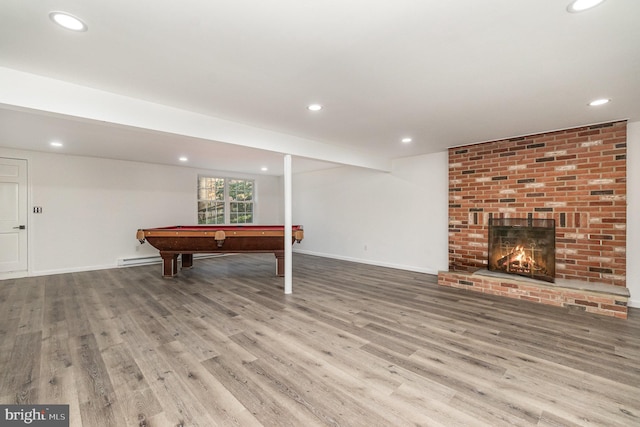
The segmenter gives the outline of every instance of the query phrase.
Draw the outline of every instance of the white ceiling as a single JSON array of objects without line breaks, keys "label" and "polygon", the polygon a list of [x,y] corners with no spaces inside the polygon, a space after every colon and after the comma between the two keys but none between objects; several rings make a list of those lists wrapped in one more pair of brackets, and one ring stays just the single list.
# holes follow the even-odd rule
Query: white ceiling
[{"label": "white ceiling", "polygon": [[[283,140],[294,137],[291,153],[304,144],[342,148],[387,159],[437,152],[447,147],[621,119],[640,121],[640,0],[608,0],[594,9],[577,14],[565,11],[569,0],[393,0],[187,0],[84,0],[1,0],[0,5],[0,67],[162,105],[282,135]],[[162,132],[150,125],[147,129],[46,110],[44,99],[52,95],[43,90],[39,100],[28,100],[18,105],[0,100],[0,146],[45,151],[50,138],[65,139],[61,152],[178,165],[177,156],[188,155],[188,166],[256,173],[261,165],[268,165],[270,174],[282,174],[282,146],[271,148],[233,139],[195,138],[191,133]],[[53,25],[47,14],[60,9],[82,18],[89,26],[88,32],[75,33]],[[335,155],[295,157],[294,173],[349,162]],[[613,99],[611,103],[597,108],[586,105],[600,96]],[[304,107],[315,101],[325,108],[313,114]],[[409,145],[399,142],[404,135],[414,138]]]}]

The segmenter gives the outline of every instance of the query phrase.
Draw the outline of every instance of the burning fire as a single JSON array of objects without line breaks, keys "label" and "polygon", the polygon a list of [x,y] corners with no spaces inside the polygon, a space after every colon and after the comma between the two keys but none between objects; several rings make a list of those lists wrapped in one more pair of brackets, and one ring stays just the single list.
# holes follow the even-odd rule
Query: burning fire
[{"label": "burning fire", "polygon": [[518,245],[506,255],[500,258],[497,262],[498,267],[505,270],[510,271],[524,272],[525,273],[532,272],[535,268],[536,263],[533,258],[529,256],[522,245]]}]

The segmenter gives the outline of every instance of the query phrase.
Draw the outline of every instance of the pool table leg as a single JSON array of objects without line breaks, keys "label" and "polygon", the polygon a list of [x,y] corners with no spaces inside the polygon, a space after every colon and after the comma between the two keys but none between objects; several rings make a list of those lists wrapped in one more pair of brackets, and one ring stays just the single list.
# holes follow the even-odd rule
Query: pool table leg
[{"label": "pool table leg", "polygon": [[284,263],[284,251],[275,251],[274,254],[276,258],[277,262],[277,268],[276,272],[278,276],[284,276],[285,272]]},{"label": "pool table leg", "polygon": [[178,261],[177,263],[178,254],[170,253],[163,253],[161,250],[160,254],[162,258],[163,262],[163,277],[168,278],[172,278],[177,274],[178,270]]},{"label": "pool table leg", "polygon": [[186,268],[191,268],[193,265],[193,254],[187,254],[183,253],[182,255],[181,253],[181,265],[183,269]]}]

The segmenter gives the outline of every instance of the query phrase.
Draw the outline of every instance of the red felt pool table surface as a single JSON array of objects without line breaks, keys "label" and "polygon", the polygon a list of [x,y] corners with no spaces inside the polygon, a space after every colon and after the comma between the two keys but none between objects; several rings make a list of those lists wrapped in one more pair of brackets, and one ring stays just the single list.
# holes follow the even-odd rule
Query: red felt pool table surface
[{"label": "red felt pool table surface", "polygon": [[[142,243],[147,242],[159,250],[163,261],[163,277],[173,277],[178,273],[177,257],[181,255],[183,269],[192,266],[194,253],[216,253],[271,252],[275,254],[278,275],[284,275],[284,225],[190,225],[188,226],[174,226],[144,229],[139,229],[137,233],[138,240]],[[292,228],[292,244],[299,242],[304,238],[303,226],[295,224]]]},{"label": "red felt pool table surface", "polygon": [[[264,230],[275,230],[284,231],[284,225],[185,225],[174,226],[162,227],[147,229],[145,230],[172,231],[186,231],[191,230],[200,231],[223,230],[245,230],[249,231]],[[293,225],[292,230],[302,229],[302,226],[298,225]]]}]

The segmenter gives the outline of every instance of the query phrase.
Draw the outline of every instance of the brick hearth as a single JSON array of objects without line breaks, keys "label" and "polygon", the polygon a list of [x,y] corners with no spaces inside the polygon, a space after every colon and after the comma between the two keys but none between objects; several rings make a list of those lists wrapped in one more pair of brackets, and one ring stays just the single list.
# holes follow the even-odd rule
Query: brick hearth
[{"label": "brick hearth", "polygon": [[[626,285],[626,121],[621,121],[449,149],[449,272],[439,272],[439,284],[554,305],[578,307],[586,311],[626,318],[628,294]],[[506,279],[477,274],[478,270],[486,270],[488,246],[488,221],[490,217],[556,219],[556,284],[530,282],[516,277]]]},{"label": "brick hearth", "polygon": [[538,281],[523,279],[516,276],[505,277],[509,275],[495,277],[483,274],[486,270],[480,270],[474,273],[458,272],[440,272],[438,278],[439,285],[469,290],[550,305],[567,307],[594,313],[626,319],[629,294],[627,287],[615,286],[578,281],[568,281],[560,280],[554,284]]}]

